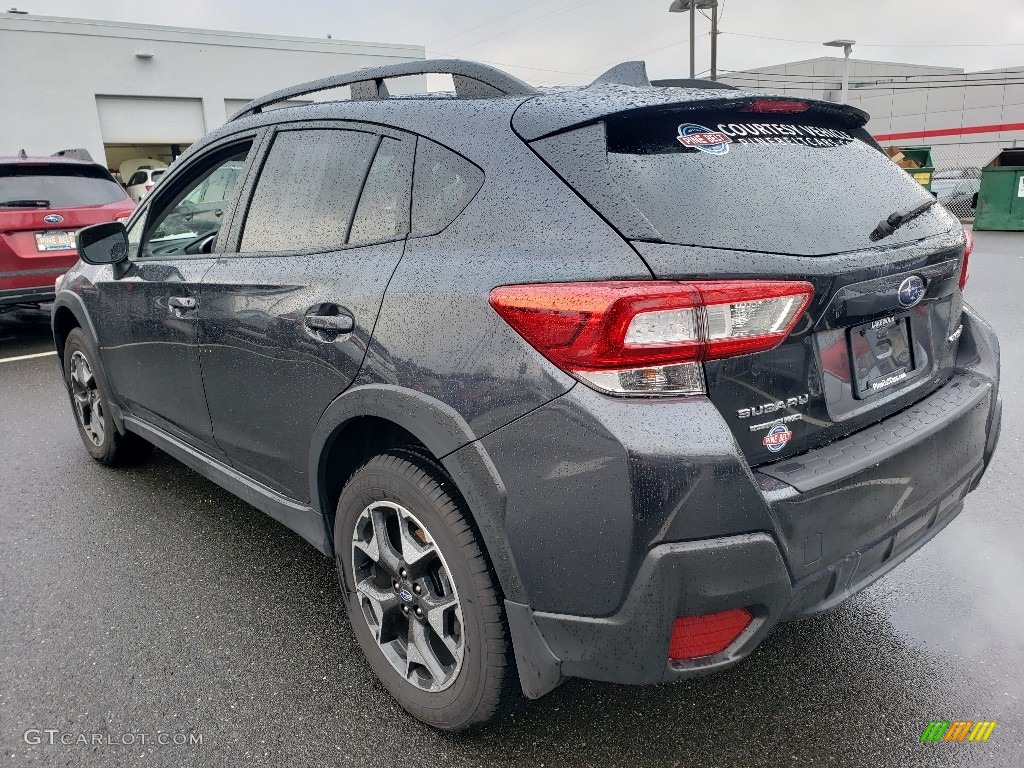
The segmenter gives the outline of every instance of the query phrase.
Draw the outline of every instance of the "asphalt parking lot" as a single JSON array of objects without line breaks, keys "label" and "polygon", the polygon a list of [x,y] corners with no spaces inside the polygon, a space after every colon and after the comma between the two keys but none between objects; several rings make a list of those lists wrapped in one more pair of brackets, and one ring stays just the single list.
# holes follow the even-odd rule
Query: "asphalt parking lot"
[{"label": "asphalt parking lot", "polygon": [[[93,463],[81,445],[53,356],[27,357],[51,350],[47,312],[24,311],[0,316],[0,751],[9,765],[297,766],[750,765],[872,766],[1021,765],[1024,760],[1024,462],[1024,340],[1020,286],[1024,284],[1024,234],[978,233],[967,297],[996,328],[1003,347],[1004,424],[1000,448],[986,478],[957,520],[896,571],[829,615],[780,627],[752,657],[730,672],[674,685],[640,688],[572,681],[492,729],[465,737],[437,733],[406,716],[377,683],[361,656],[344,614],[332,565],[296,535],[162,454],[136,470],[110,470]],[[919,735],[929,720],[997,720],[998,725],[987,743],[920,744]],[[102,743],[25,743],[28,729],[102,736]],[[125,733],[201,737],[202,744],[121,744]]]}]

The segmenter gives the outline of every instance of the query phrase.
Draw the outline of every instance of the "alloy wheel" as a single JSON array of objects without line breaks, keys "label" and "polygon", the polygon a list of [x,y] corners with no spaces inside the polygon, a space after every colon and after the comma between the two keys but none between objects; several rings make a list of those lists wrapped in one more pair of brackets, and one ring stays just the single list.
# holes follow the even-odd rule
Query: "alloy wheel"
[{"label": "alloy wheel", "polygon": [[72,355],[70,363],[71,394],[77,417],[86,435],[97,448],[103,444],[105,436],[105,424],[102,399],[98,389],[96,379],[86,356],[80,351],[75,351]]},{"label": "alloy wheel", "polygon": [[427,692],[441,691],[453,684],[462,665],[465,647],[461,604],[449,568],[428,530],[412,512],[398,503],[377,501],[364,508],[356,520],[352,546],[352,576],[362,615],[381,651],[397,672],[413,685]]}]

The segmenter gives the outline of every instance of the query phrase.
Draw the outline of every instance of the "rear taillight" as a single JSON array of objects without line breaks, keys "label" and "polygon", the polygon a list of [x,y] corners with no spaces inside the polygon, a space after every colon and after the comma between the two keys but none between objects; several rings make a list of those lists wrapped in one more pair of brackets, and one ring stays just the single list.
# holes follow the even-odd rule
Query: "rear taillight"
[{"label": "rear taillight", "polygon": [[759,99],[738,110],[741,112],[746,112],[775,114],[800,113],[806,111],[810,108],[810,104],[806,101],[787,99]]},{"label": "rear taillight", "polygon": [[961,272],[959,280],[959,286],[962,291],[969,279],[969,260],[974,247],[974,243],[972,231],[965,228],[964,232],[966,240]]},{"label": "rear taillight", "polygon": [[722,652],[732,644],[752,622],[753,616],[750,611],[744,608],[738,608],[711,614],[677,618],[674,622],[669,649],[669,659],[673,661],[688,660],[712,655]]},{"label": "rear taillight", "polygon": [[123,222],[130,218],[134,211],[128,210],[130,211],[123,211],[115,213],[113,220]]},{"label": "rear taillight", "polygon": [[683,283],[663,281],[612,281],[515,285],[496,287],[489,296],[492,307],[531,345],[558,367],[600,390],[618,394],[697,394],[705,392],[701,361],[766,351],[783,342],[812,299],[814,286],[807,282],[759,281],[716,281]]},{"label": "rear taillight", "polygon": [[145,191],[150,191],[154,188],[155,184],[150,183],[145,185]]}]

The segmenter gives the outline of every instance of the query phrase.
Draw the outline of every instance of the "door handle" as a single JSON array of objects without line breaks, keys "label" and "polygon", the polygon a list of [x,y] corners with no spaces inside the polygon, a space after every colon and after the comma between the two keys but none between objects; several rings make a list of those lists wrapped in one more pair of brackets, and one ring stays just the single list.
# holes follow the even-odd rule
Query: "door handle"
[{"label": "door handle", "polygon": [[180,310],[187,310],[196,308],[197,304],[197,300],[193,297],[170,297],[168,301],[169,308]]},{"label": "door handle", "polygon": [[354,318],[346,314],[339,314],[335,315],[307,315],[305,318],[305,326],[314,331],[323,331],[337,333],[346,333],[351,332],[354,328]]}]

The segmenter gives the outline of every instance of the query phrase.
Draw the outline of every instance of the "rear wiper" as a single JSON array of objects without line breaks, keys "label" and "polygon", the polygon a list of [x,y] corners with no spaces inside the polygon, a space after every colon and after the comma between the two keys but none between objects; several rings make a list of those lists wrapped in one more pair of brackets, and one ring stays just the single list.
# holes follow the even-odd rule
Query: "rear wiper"
[{"label": "rear wiper", "polygon": [[34,199],[18,199],[16,200],[12,200],[0,202],[0,207],[50,207],[50,200]]},{"label": "rear wiper", "polygon": [[890,215],[884,220],[878,224],[874,230],[869,234],[869,239],[874,242],[882,239],[894,233],[898,228],[921,215],[939,201],[935,197],[919,206],[903,213],[896,212]]}]

